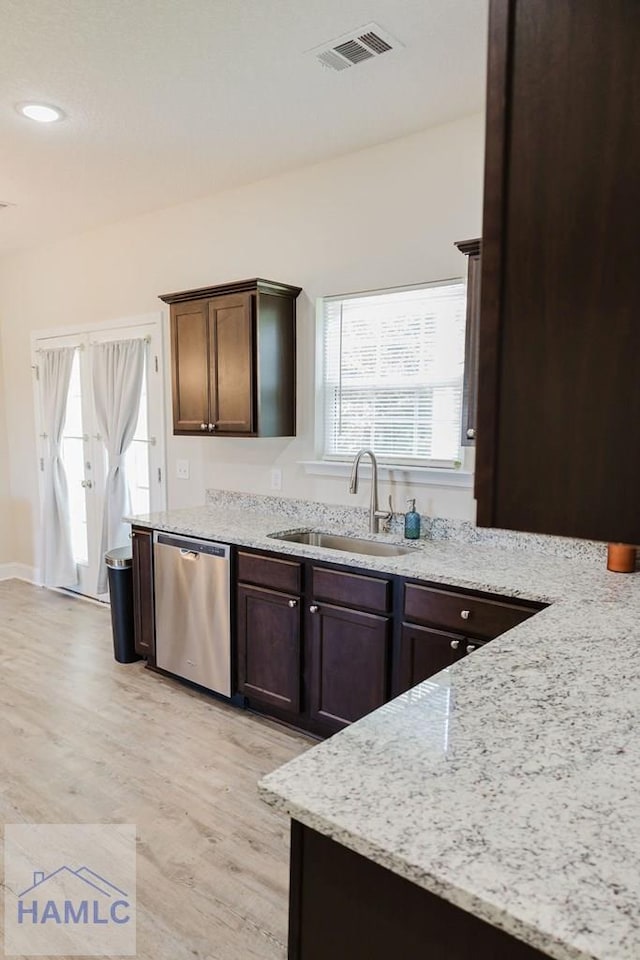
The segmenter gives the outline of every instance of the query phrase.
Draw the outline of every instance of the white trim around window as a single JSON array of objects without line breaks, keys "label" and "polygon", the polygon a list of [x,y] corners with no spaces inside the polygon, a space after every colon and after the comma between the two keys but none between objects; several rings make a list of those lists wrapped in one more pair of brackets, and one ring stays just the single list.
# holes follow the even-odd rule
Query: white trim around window
[{"label": "white trim around window", "polygon": [[[453,469],[447,468],[415,467],[383,464],[378,464],[378,474],[381,481],[393,484],[447,487],[472,489],[474,481],[474,472],[467,468]],[[349,478],[351,471],[351,463],[346,461],[324,460],[298,461],[307,475],[326,477]],[[363,460],[360,466],[363,477],[370,477],[370,466]]]}]

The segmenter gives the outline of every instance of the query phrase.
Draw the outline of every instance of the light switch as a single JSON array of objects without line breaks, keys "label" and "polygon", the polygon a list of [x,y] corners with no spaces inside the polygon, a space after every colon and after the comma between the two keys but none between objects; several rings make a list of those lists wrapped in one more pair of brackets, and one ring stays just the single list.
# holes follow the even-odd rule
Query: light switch
[{"label": "light switch", "polygon": [[271,473],[271,490],[282,490],[282,472],[281,468],[272,468]]},{"label": "light switch", "polygon": [[176,475],[178,479],[188,480],[190,475],[189,466],[189,461],[185,459],[180,459],[176,461]]}]

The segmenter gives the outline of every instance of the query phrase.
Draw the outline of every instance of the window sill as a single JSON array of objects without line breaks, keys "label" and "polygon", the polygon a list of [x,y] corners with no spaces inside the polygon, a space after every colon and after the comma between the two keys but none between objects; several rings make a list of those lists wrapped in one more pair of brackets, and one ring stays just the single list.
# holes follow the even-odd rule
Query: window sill
[{"label": "window sill", "polygon": [[[379,464],[378,469],[379,480],[393,484],[441,486],[463,488],[472,488],[474,473],[460,469],[448,469],[429,467],[398,466]],[[307,475],[349,478],[351,471],[351,463],[335,461],[298,461]],[[368,478],[371,473],[370,465],[363,461],[360,466],[363,475]]]}]

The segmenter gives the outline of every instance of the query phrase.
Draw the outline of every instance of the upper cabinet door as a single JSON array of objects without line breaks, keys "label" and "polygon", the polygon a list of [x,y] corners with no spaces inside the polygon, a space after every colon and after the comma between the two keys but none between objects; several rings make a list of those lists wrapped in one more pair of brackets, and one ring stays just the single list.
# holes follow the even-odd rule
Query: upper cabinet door
[{"label": "upper cabinet door", "polygon": [[206,301],[194,300],[177,304],[172,308],[171,319],[174,432],[206,431],[209,420],[208,318]]},{"label": "upper cabinet door", "polygon": [[228,435],[251,437],[273,437],[294,436],[296,428],[296,300],[302,288],[258,278],[166,294],[160,298],[171,306],[174,424],[174,433],[200,433],[207,436]]},{"label": "upper cabinet door", "polygon": [[211,417],[216,433],[252,433],[254,428],[254,345],[252,308],[253,296],[247,293],[240,293],[215,298],[209,301],[209,337],[211,389]]},{"label": "upper cabinet door", "polygon": [[638,504],[640,397],[640,323],[638,318],[640,174],[640,4],[633,0],[491,0],[481,297],[479,397],[476,474],[478,521],[480,525],[640,544],[640,511]]}]

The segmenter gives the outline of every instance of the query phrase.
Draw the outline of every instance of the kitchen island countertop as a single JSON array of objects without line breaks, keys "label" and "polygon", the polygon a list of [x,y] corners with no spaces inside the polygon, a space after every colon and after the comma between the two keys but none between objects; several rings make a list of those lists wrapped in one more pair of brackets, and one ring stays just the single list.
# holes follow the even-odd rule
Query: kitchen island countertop
[{"label": "kitchen island countertop", "polygon": [[211,506],[134,518],[138,525],[396,574],[406,577],[550,603],[548,608],[264,778],[258,787],[263,798],[280,811],[559,960],[636,960],[640,955],[640,741],[636,729],[640,708],[640,576],[611,575],[595,562],[449,541],[422,542],[412,555],[395,558],[362,556],[273,540],[267,534],[308,525],[271,514]]}]

